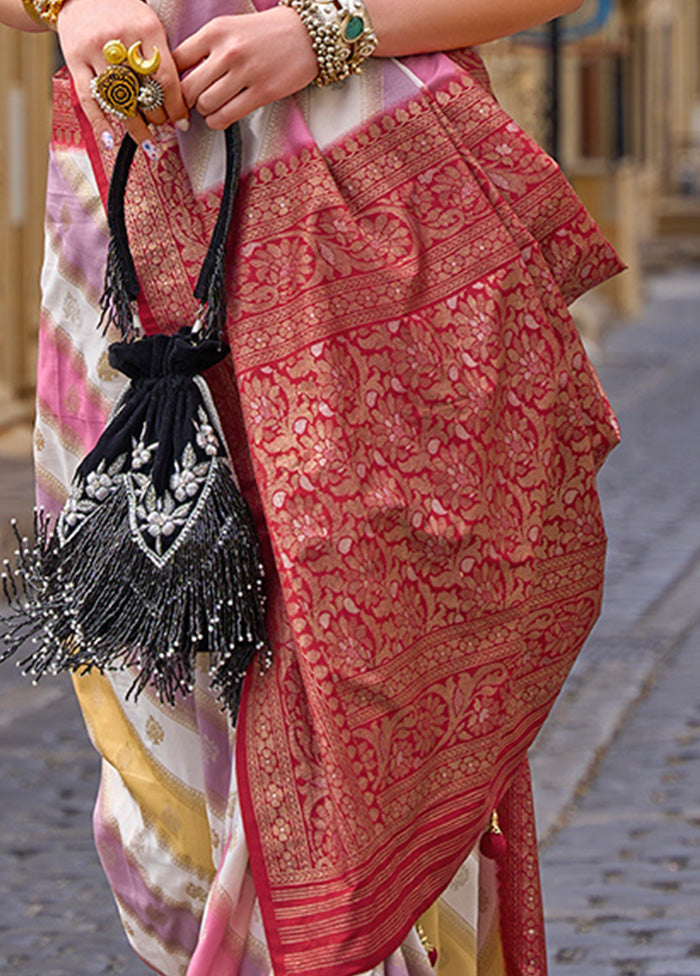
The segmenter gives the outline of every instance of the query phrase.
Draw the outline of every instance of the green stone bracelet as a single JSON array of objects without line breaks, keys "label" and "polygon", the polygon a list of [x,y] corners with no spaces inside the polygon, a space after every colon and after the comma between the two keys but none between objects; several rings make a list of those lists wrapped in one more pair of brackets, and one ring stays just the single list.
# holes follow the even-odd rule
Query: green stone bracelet
[{"label": "green stone bracelet", "polygon": [[340,82],[352,74],[362,72],[362,64],[374,51],[378,42],[363,0],[278,0],[278,4],[290,7],[298,14],[309,34],[318,65],[318,74],[314,82],[320,87]]}]

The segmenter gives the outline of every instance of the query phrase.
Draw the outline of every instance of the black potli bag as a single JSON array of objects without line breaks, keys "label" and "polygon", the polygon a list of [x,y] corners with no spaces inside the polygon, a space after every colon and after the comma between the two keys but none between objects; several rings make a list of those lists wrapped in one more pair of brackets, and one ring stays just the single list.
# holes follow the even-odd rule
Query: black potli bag
[{"label": "black potli bag", "polygon": [[226,131],[226,177],[218,220],[194,293],[201,306],[194,324],[173,334],[135,338],[134,310],[139,288],[124,221],[124,193],[136,145],[127,135],[118,152],[107,201],[110,238],[101,322],[118,326],[124,339],[109,346],[109,362],[130,379],[99,441],[76,470],[67,502],[54,524],[41,510],[35,514],[35,540],[19,537],[14,569],[6,560],[2,583],[11,609],[1,622],[5,632],[1,660],[29,649],[18,665],[37,680],[48,672],[134,669],[130,694],[135,698],[150,684],[170,704],[193,689],[195,658],[201,651],[208,655],[212,683],[235,718],[244,674],[257,653],[263,668],[269,663],[264,624],[265,597],[259,544],[250,512],[240,493],[210,391],[200,373],[223,359],[230,352],[222,337],[226,317],[224,277],[225,246],[240,169],[240,133],[236,125]]}]

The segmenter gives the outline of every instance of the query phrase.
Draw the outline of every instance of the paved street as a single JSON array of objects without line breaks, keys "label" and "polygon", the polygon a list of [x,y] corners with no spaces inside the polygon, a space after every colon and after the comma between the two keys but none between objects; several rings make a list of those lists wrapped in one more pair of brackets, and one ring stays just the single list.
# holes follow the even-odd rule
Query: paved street
[{"label": "paved street", "polygon": [[0,973],[15,976],[93,976],[123,973],[139,976],[147,972],[128,948],[94,850],[90,827],[91,809],[97,783],[96,757],[88,742],[67,681],[42,684],[36,689],[6,666],[10,679],[3,673],[0,697],[0,757],[3,781],[0,820]]},{"label": "paved street", "polygon": [[617,410],[623,430],[623,443],[610,458],[600,480],[610,539],[609,576],[603,615],[536,747],[533,759],[541,835],[544,839],[543,871],[552,976],[700,976],[700,555],[700,273],[675,273],[654,281],[642,320],[616,330],[606,341],[598,369]]},{"label": "paved street", "polygon": [[700,627],[694,627],[661,663],[645,696],[632,711],[586,789],[582,789],[569,822],[544,853],[544,873],[552,976],[699,976],[700,967],[700,701],[698,694]]},{"label": "paved street", "polygon": [[[600,482],[611,542],[605,612],[533,753],[553,976],[700,976],[700,598],[700,272],[677,272],[655,280],[642,320],[615,329],[595,356],[604,383],[621,419],[625,439],[607,463]],[[45,682],[34,690],[7,668],[0,670],[0,764],[4,775],[0,816],[0,972],[21,976],[98,976],[110,973],[144,974],[144,968],[127,949],[92,847],[89,820],[98,771],[67,684]],[[0,461],[0,520],[26,498],[27,466]],[[9,506],[5,489],[19,485]]]}]

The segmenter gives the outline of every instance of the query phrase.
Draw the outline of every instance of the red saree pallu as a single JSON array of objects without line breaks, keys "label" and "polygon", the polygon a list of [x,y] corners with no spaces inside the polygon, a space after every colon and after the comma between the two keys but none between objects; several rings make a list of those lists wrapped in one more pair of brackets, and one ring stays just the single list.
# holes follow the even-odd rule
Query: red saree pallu
[{"label": "red saree pallu", "polygon": [[[467,51],[370,65],[376,98],[357,123],[322,144],[313,137],[314,117],[305,93],[273,106],[274,128],[255,130],[257,151],[247,159],[230,241],[228,334],[235,371],[217,366],[210,384],[266,551],[273,664],[263,675],[253,666],[246,677],[235,743],[238,790],[254,882],[276,975],[350,976],[387,958],[449,883],[498,808],[510,847],[501,875],[501,934],[506,973],[539,975],[546,970],[526,755],[600,610],[606,541],[595,486],[595,474],[618,437],[617,425],[567,311],[567,302],[623,268],[553,161],[500,109],[477,54]],[[197,193],[187,141],[164,135],[158,163],[135,163],[127,208],[131,245],[142,288],[141,320],[148,332],[176,328],[192,320],[192,287],[217,210],[216,185]],[[111,162],[72,103],[67,81],[57,83],[54,143],[69,146],[84,141],[101,192],[106,190]],[[214,958],[226,933],[205,925],[188,973],[220,972],[197,959]]]}]

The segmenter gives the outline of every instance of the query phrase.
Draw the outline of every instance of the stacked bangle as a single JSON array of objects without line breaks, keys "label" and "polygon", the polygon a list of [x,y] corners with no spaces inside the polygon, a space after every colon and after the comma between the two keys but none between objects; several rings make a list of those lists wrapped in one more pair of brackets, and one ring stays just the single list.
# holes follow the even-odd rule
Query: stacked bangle
[{"label": "stacked bangle", "polygon": [[55,31],[57,28],[57,21],[58,15],[66,0],[22,0],[25,11],[38,23]]},{"label": "stacked bangle", "polygon": [[362,0],[278,0],[279,4],[290,7],[298,14],[309,34],[318,65],[318,74],[314,82],[320,86],[333,84],[362,71],[362,63],[372,54],[378,43],[368,12]]}]

